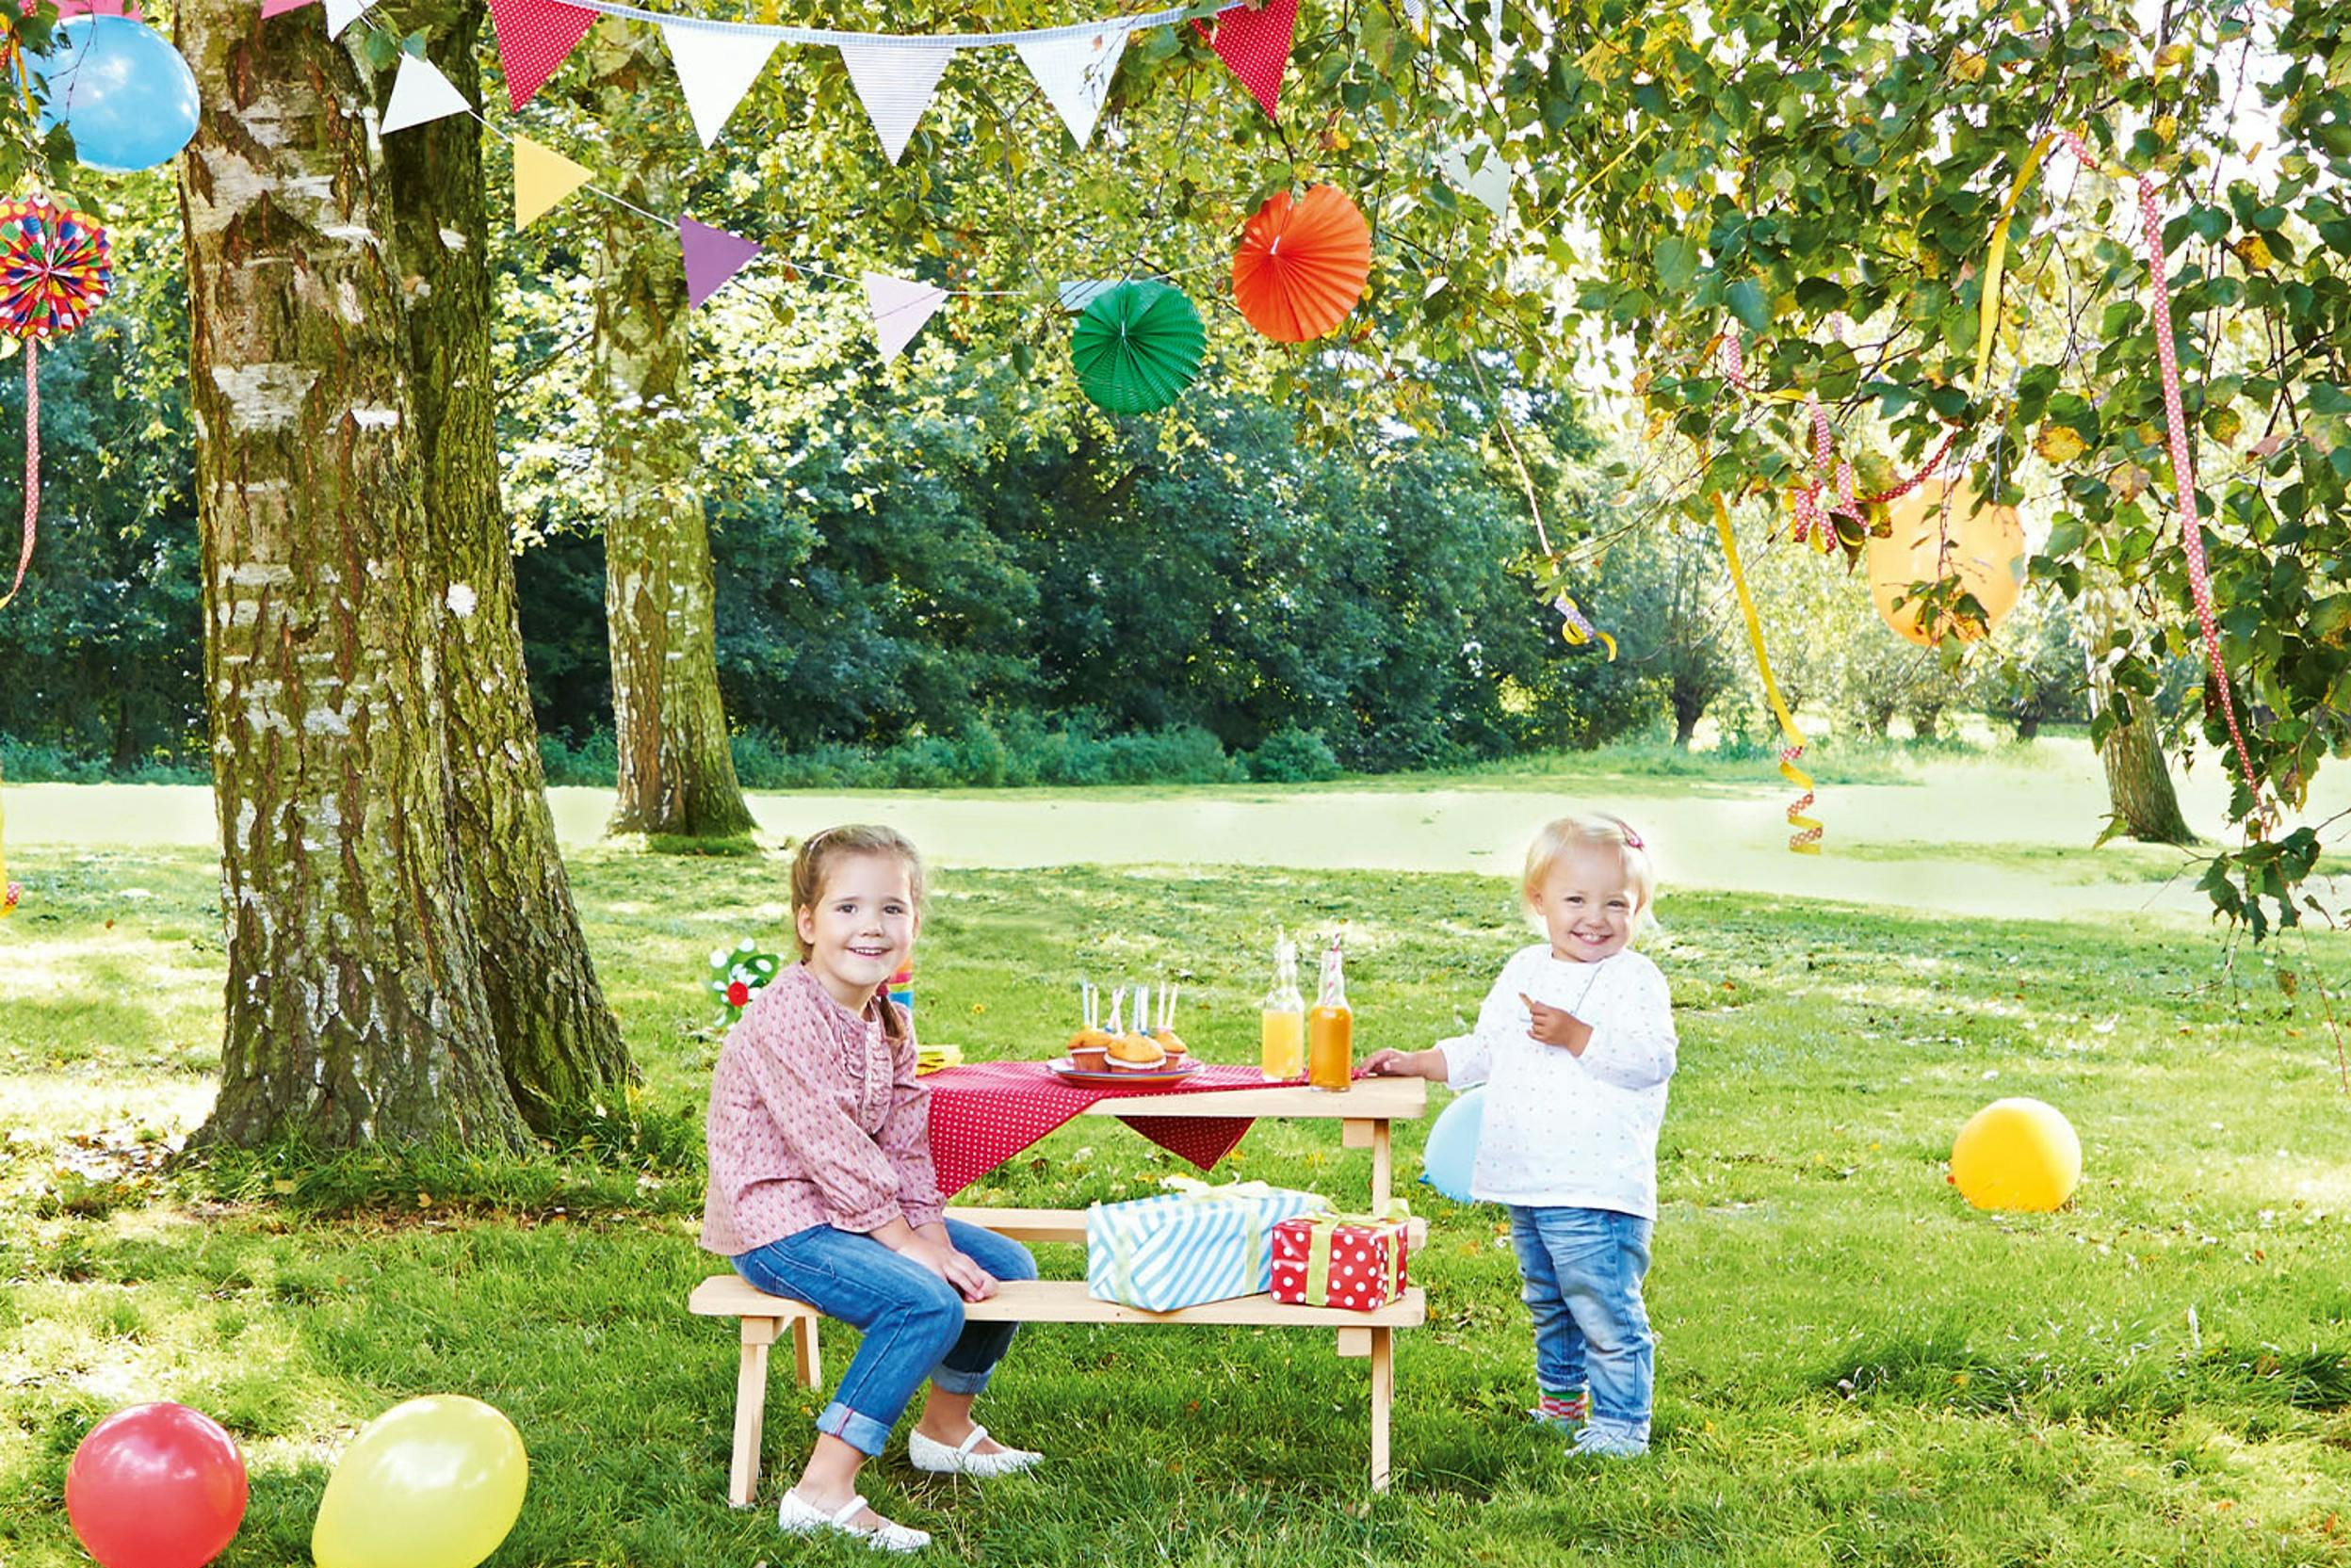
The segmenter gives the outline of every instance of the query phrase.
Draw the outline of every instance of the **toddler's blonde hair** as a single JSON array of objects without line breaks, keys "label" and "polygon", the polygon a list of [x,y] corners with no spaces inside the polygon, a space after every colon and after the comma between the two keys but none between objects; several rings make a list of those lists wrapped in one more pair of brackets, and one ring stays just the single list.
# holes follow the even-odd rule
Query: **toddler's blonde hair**
[{"label": "toddler's blonde hair", "polygon": [[1656,873],[1641,835],[1621,818],[1604,812],[1564,816],[1543,825],[1529,847],[1520,885],[1523,904],[1532,913],[1539,908],[1542,887],[1561,859],[1579,849],[1591,848],[1613,850],[1619,855],[1627,888],[1634,896],[1636,919],[1648,913],[1656,887]]}]

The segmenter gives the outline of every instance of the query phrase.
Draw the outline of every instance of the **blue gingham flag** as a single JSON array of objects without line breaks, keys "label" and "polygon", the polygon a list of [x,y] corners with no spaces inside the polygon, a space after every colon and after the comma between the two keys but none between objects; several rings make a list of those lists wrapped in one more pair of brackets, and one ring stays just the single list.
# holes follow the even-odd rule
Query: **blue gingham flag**
[{"label": "blue gingham flag", "polygon": [[1091,1297],[1154,1311],[1166,1311],[1213,1301],[1265,1292],[1271,1288],[1272,1229],[1280,1220],[1330,1209],[1322,1197],[1253,1182],[1217,1187],[1178,1179],[1170,1183],[1181,1190],[1167,1195],[1091,1206],[1087,1212],[1088,1284]]}]

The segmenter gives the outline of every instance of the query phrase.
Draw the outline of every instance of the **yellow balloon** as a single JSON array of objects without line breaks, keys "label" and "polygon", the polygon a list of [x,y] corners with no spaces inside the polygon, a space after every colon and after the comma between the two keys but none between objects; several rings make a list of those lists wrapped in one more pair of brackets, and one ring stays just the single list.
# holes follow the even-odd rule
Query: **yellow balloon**
[{"label": "yellow balloon", "polygon": [[401,1403],[368,1424],[339,1462],[328,1484],[314,1528],[312,1549],[318,1568],[475,1568],[497,1548],[519,1516],[527,1481],[527,1457],[518,1431],[502,1414],[484,1402],[460,1396],[430,1396]]},{"label": "yellow balloon", "polygon": [[1999,1100],[1970,1118],[1956,1137],[1951,1157],[1951,1177],[1968,1202],[1976,1208],[2019,1212],[2050,1212],[2066,1204],[2081,1175],[2082,1153],[2079,1139],[2064,1115],[2037,1099],[2017,1097]]},{"label": "yellow balloon", "polygon": [[[1930,479],[1889,505],[1890,530],[1887,537],[1870,536],[1866,547],[1872,599],[1889,626],[1916,643],[1932,644],[1947,630],[1971,641],[2001,622],[2016,605],[2025,576],[2026,558],[2022,527],[2015,508],[1981,506],[1970,486]],[[1954,574],[1986,614],[1984,628],[1957,615],[1946,615],[1930,630],[1925,606],[1913,597],[1913,584],[1935,584]]]}]

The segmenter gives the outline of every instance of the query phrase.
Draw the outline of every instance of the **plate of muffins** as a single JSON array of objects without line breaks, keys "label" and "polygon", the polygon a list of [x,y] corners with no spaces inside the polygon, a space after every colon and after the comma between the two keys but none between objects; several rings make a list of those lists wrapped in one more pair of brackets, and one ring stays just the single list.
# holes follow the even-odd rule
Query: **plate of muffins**
[{"label": "plate of muffins", "polygon": [[1113,989],[1107,1024],[1103,1021],[1100,992],[1090,982],[1081,982],[1082,1027],[1070,1039],[1065,1058],[1046,1064],[1050,1070],[1070,1083],[1127,1087],[1180,1082],[1202,1069],[1173,1027],[1178,987],[1171,982],[1158,988],[1156,998],[1147,985]]}]

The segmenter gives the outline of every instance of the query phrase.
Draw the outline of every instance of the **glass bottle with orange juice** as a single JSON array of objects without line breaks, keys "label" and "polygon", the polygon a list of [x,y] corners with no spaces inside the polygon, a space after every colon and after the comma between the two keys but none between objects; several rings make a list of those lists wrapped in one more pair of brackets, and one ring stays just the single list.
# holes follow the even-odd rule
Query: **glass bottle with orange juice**
[{"label": "glass bottle with orange juice", "polygon": [[1284,934],[1276,941],[1274,983],[1261,1006],[1261,1073],[1270,1082],[1295,1079],[1305,1075],[1305,1008],[1297,982],[1296,947]]},{"label": "glass bottle with orange juice", "polygon": [[1347,1091],[1353,1076],[1352,1034],[1352,1011],[1346,1000],[1340,938],[1335,935],[1323,958],[1318,1000],[1306,1018],[1309,1087],[1323,1091]]}]

